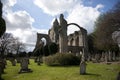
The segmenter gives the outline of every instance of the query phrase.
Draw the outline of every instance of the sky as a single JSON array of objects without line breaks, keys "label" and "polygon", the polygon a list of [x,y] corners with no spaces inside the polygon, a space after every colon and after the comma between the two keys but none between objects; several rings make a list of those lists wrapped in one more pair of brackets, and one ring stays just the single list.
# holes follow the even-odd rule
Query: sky
[{"label": "sky", "polygon": [[[37,37],[37,33],[42,33],[47,34],[49,29],[52,27],[52,23],[56,17],[58,20],[61,13],[64,14],[65,19],[69,22],[67,23],[76,23],[80,25],[82,27],[86,29],[88,33],[91,33],[94,29],[94,23],[100,14],[104,13],[112,8],[115,3],[120,0],[1,0],[3,4],[3,18],[5,19],[7,28],[6,32],[13,33],[14,36],[19,38],[22,42],[26,44],[27,48],[27,50],[31,51],[33,50],[36,43]],[[70,26],[68,29],[68,34],[72,33],[76,30],[78,30],[78,28],[74,26],[75,27]]]}]

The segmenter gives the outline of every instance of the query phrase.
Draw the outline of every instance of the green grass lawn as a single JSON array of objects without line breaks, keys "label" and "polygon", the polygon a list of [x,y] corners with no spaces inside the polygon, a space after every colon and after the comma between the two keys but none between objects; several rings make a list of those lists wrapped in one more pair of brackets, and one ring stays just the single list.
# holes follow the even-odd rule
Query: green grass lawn
[{"label": "green grass lawn", "polygon": [[35,63],[34,62],[32,59],[30,62],[29,68],[33,70],[33,72],[31,73],[26,73],[18,74],[18,73],[20,69],[20,65],[18,63],[17,66],[13,66],[9,63],[11,62],[6,62],[8,63],[5,70],[5,74],[2,75],[2,79],[3,78],[6,80],[115,80],[117,74],[120,70],[120,64],[110,64],[112,65],[100,64],[94,63],[94,64],[90,62],[91,63],[87,63],[87,75],[80,75],[79,72],[79,66],[62,67],[53,67],[47,66],[43,64],[40,66],[39,66]]}]

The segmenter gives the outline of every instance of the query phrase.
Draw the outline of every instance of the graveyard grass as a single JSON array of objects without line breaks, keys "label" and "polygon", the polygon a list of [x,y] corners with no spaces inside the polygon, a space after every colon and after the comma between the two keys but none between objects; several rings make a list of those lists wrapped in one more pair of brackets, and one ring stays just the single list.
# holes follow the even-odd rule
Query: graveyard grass
[{"label": "graveyard grass", "polygon": [[10,62],[8,61],[7,60],[7,65],[5,70],[5,74],[2,75],[2,78],[4,78],[4,80],[115,80],[117,74],[120,70],[120,64],[112,64],[108,65],[104,64],[90,63],[92,62],[87,63],[87,74],[85,75],[80,75],[79,72],[79,66],[75,66],[63,67],[51,67],[44,64],[41,64],[39,67],[36,63],[35,64],[33,60],[30,60],[30,63],[29,68],[33,70],[33,72],[31,73],[26,73],[18,74],[18,73],[20,69],[20,65],[18,63],[16,66],[12,66]]}]

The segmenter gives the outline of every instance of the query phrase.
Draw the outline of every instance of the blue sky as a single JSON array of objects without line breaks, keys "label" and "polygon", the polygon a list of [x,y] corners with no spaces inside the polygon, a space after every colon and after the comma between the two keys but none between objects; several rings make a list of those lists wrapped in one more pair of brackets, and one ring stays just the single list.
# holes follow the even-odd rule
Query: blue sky
[{"label": "blue sky", "polygon": [[[59,18],[59,14],[63,13],[65,16],[65,18],[68,22],[69,23],[73,22],[78,24],[82,27],[86,29],[87,29],[88,33],[92,32],[94,29],[94,23],[99,15],[107,11],[112,8],[115,3],[120,0],[2,0],[3,4],[4,4],[3,11],[3,18],[5,19],[7,28],[7,32],[10,32],[14,34],[14,36],[18,37],[20,38],[22,42],[32,45],[30,49],[34,47],[32,46],[35,45],[36,39],[36,34],[37,32],[42,33],[46,33],[46,35],[48,31],[52,26],[52,22],[53,22],[55,18]],[[79,30],[75,27],[71,27],[68,29],[68,33],[73,32],[76,30]]]},{"label": "blue sky", "polygon": [[[13,10],[15,11],[20,10],[24,10],[28,12],[35,20],[35,23],[34,21],[33,26],[39,29],[44,28],[42,29],[47,28],[48,30],[48,26],[51,26],[49,25],[50,23],[50,22],[53,18],[53,16],[48,15],[44,13],[43,12],[40,8],[35,5],[34,4],[32,0],[18,0],[18,3],[14,5]],[[27,3],[29,4],[26,4]]]},{"label": "blue sky", "polygon": [[[42,9],[41,9],[37,6],[34,4],[33,0],[17,0],[17,2],[12,9],[13,9],[13,11],[25,10],[26,11],[35,19],[35,22],[33,24],[34,27],[40,29],[46,29],[44,28],[48,29],[52,26],[50,25],[52,20],[56,17],[56,15],[54,16],[49,15],[43,12]],[[90,7],[90,6],[95,7],[99,4],[101,4],[105,7],[101,9],[101,12],[105,12],[112,8],[114,4],[118,1],[120,0],[83,0],[83,5]]]}]

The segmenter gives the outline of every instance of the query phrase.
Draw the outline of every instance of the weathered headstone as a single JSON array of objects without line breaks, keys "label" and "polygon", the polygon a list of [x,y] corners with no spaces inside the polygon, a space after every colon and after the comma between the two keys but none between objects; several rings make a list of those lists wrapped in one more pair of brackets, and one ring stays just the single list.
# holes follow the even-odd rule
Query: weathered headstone
[{"label": "weathered headstone", "polygon": [[20,73],[32,72],[32,70],[28,68],[29,58],[24,58],[26,57],[22,58],[21,57],[21,61],[20,64],[21,68],[19,72]]},{"label": "weathered headstone", "polygon": [[107,64],[108,60],[108,54],[109,53],[105,52],[105,61]]},{"label": "weathered headstone", "polygon": [[95,55],[95,58],[96,62],[99,62],[99,57],[100,57],[98,53]]},{"label": "weathered headstone", "polygon": [[38,59],[37,64],[40,65],[41,64],[41,60],[42,56],[40,56],[42,55],[38,56]]},{"label": "weathered headstone", "polygon": [[35,57],[34,60],[35,63],[37,63],[37,61],[38,57]]},{"label": "weathered headstone", "polygon": [[106,61],[105,60],[105,54],[106,53],[102,52],[101,59],[102,62]]},{"label": "weathered headstone", "polygon": [[112,60],[115,61],[116,60],[116,56],[115,52],[111,53],[113,54]]},{"label": "weathered headstone", "polygon": [[111,53],[110,50],[108,55],[109,61],[112,61],[112,51]]},{"label": "weathered headstone", "polygon": [[16,59],[17,63],[20,63],[20,59],[22,58],[18,57]]},{"label": "weathered headstone", "polygon": [[80,74],[83,74],[81,75],[86,74],[86,65],[85,61],[81,61],[80,66]]},{"label": "weathered headstone", "polygon": [[86,64],[85,60],[84,49],[83,50],[83,51],[80,64],[80,74],[82,75],[86,74]]},{"label": "weathered headstone", "polygon": [[12,66],[16,66],[16,62],[14,58],[9,58],[9,59],[12,64]]}]

